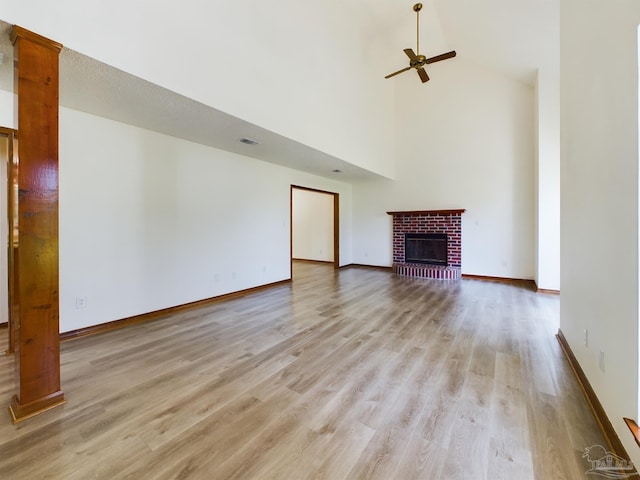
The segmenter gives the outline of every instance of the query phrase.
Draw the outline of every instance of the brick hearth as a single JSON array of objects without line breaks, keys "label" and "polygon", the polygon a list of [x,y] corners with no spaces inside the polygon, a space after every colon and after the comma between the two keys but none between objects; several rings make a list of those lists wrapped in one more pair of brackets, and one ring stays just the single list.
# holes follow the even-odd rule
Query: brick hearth
[{"label": "brick hearth", "polygon": [[[397,275],[424,278],[457,280],[461,278],[462,244],[461,246],[462,224],[461,217],[465,210],[460,209],[456,210],[438,210],[414,211],[386,212],[393,217],[393,270]],[[447,266],[442,266],[412,263],[405,263],[405,233],[447,233]]]}]

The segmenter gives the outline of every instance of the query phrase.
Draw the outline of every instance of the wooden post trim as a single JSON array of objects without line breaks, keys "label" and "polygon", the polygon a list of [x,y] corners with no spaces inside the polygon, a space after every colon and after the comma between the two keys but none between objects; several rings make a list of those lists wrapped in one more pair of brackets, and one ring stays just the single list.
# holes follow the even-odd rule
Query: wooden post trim
[{"label": "wooden post trim", "polygon": [[64,395],[62,391],[58,391],[29,403],[21,404],[16,394],[13,396],[11,405],[9,407],[9,411],[13,425],[14,424],[21,422],[65,403]]},{"label": "wooden post trim", "polygon": [[18,310],[15,327],[15,352],[16,392],[9,410],[13,423],[20,421],[64,403],[60,377],[58,238],[58,153],[59,55],[62,45],[15,25],[11,33],[14,50],[18,119],[18,159],[18,236],[16,265],[19,272],[16,291]]},{"label": "wooden post trim", "polygon": [[17,25],[14,25],[11,32],[10,37],[12,44],[16,45],[15,44],[18,38],[24,39],[41,46],[55,51],[58,53],[63,49],[63,45],[38,34],[37,34]]}]

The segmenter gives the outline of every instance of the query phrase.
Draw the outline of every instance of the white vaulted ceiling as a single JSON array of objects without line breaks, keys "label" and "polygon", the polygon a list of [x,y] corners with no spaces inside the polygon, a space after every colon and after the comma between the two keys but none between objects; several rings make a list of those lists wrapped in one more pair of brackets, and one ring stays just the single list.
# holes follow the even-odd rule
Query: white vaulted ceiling
[{"label": "white vaulted ceiling", "polygon": [[535,73],[540,68],[557,70],[559,66],[559,0],[435,0],[441,24],[447,37],[465,57],[474,62],[498,70],[507,75],[531,85],[535,83]]},{"label": "white vaulted ceiling", "polygon": [[[376,175],[349,162],[319,151],[144,80],[66,48],[61,54],[61,105],[181,138],[324,176],[335,176],[331,171],[338,168],[344,172],[338,179],[351,181]],[[534,85],[537,68],[557,68],[559,45],[559,0],[425,0],[420,20],[420,51],[429,57],[455,48],[459,59],[493,69],[524,83]],[[371,76],[376,79],[405,66],[404,48],[415,48],[415,14],[412,9],[414,2],[385,0],[343,0],[345,20],[372,50],[375,64]],[[12,91],[12,49],[8,36],[10,25],[0,21],[0,52],[4,57],[0,70],[0,89]],[[262,143],[252,148],[237,141],[243,137],[254,138]],[[387,79],[391,89],[395,82]]]},{"label": "white vaulted ceiling", "polygon": [[[453,49],[464,59],[497,70],[510,77],[531,85],[535,83],[535,72],[540,68],[558,68],[559,46],[559,0],[428,0],[423,2],[420,20],[420,42],[422,53],[429,56]],[[355,12],[362,12],[363,33],[371,37],[382,36],[397,50],[401,69],[403,60],[401,50],[415,45],[415,15],[412,9],[413,1],[398,2],[385,0],[344,0]]]}]

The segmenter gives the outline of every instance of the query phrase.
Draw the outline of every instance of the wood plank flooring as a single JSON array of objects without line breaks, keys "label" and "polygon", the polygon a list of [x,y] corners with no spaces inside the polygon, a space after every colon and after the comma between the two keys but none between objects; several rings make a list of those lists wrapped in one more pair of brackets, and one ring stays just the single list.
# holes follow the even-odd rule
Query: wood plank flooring
[{"label": "wood plank flooring", "polygon": [[[453,282],[399,278],[383,270],[353,268],[335,272],[331,266],[294,263],[294,283],[99,335],[62,343],[62,384],[67,404],[13,427],[7,414],[0,416],[0,476],[3,480],[172,479],[385,479],[487,479],[581,479],[590,466],[580,457],[586,446],[606,445],[554,337],[559,309],[559,297],[537,294],[522,287],[477,280]],[[13,392],[13,358],[0,356],[0,400],[6,407]]]}]

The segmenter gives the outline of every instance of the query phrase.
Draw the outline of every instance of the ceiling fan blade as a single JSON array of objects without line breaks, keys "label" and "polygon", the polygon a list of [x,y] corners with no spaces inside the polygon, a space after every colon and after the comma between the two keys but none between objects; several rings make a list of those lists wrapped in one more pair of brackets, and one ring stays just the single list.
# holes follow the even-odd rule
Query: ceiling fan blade
[{"label": "ceiling fan blade", "polygon": [[409,48],[408,49],[404,49],[404,53],[408,56],[411,61],[419,61],[419,60],[418,56],[414,53],[413,49]]},{"label": "ceiling fan blade", "polygon": [[425,63],[428,64],[434,63],[440,61],[447,59],[452,58],[456,56],[456,52],[455,51],[452,51],[439,55],[426,59]]},{"label": "ceiling fan blade", "polygon": [[386,79],[387,79],[399,74],[411,69],[412,67],[411,68],[410,66],[405,68],[390,74],[384,77]]},{"label": "ceiling fan blade", "polygon": [[427,73],[424,69],[425,68],[418,68],[417,71],[423,84],[424,83],[428,81],[429,81],[429,77]]}]

